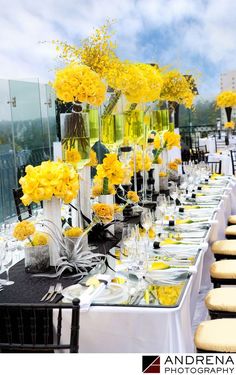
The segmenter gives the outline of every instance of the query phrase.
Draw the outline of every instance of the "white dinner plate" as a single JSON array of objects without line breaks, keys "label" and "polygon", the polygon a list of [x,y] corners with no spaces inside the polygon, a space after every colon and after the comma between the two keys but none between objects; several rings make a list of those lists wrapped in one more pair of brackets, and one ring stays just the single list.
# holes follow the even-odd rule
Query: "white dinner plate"
[{"label": "white dinner plate", "polygon": [[[119,300],[123,298],[124,300],[128,298],[127,297],[125,291],[126,287],[122,284],[110,283],[106,289],[102,292],[102,294],[95,298],[94,301],[96,303],[106,303],[113,302]],[[82,286],[79,284],[75,284],[77,285],[72,285],[64,289],[63,289],[62,293],[61,293],[66,300],[72,300],[75,298],[80,298],[80,297],[87,287]]]}]

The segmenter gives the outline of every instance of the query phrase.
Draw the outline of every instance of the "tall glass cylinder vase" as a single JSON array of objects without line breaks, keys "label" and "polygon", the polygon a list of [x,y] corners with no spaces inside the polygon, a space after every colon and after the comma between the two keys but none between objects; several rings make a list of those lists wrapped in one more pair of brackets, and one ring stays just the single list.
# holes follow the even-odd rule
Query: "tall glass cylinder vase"
[{"label": "tall glass cylinder vase", "polygon": [[67,160],[67,151],[77,151],[80,159],[76,165],[81,168],[89,162],[90,146],[90,139],[89,122],[88,113],[80,111],[76,111],[69,114],[64,114],[61,117],[61,130],[62,140],[63,160]]},{"label": "tall glass cylinder vase", "polygon": [[82,212],[87,218],[91,220],[92,219],[91,210],[90,194],[91,188],[91,168],[88,166],[86,166],[81,169],[79,174],[81,178],[80,183],[79,197],[80,203],[80,208]]},{"label": "tall glass cylinder vase", "polygon": [[154,184],[154,189],[155,193],[159,193],[160,189],[159,177],[160,169],[160,165],[158,164],[153,164],[152,167],[154,169],[153,176],[155,181]]},{"label": "tall glass cylinder vase", "polygon": [[59,245],[56,239],[56,235],[54,234],[60,234],[62,230],[61,217],[61,200],[53,196],[51,200],[44,200],[43,203],[43,211],[44,219],[45,219],[50,221],[45,221],[45,226],[43,226],[42,230],[50,234],[49,239],[50,266],[55,266],[59,257]]},{"label": "tall glass cylinder vase", "polygon": [[102,144],[103,144],[111,151],[115,151],[115,146],[116,148],[115,142],[116,144],[115,131],[115,115],[113,114],[108,114],[104,116],[101,116],[101,139],[100,137]]},{"label": "tall glass cylinder vase", "polygon": [[150,130],[155,130],[153,131],[159,132],[163,130],[162,118],[161,114],[161,110],[152,110],[151,113]]},{"label": "tall glass cylinder vase", "polygon": [[135,144],[139,144],[144,138],[144,111],[142,110],[138,110],[134,109],[136,110],[131,110],[124,112],[124,133],[123,144],[126,145]]},{"label": "tall glass cylinder vase", "polygon": [[90,143],[92,147],[99,139],[99,109],[97,108],[90,108],[88,112],[89,123],[90,137]]}]

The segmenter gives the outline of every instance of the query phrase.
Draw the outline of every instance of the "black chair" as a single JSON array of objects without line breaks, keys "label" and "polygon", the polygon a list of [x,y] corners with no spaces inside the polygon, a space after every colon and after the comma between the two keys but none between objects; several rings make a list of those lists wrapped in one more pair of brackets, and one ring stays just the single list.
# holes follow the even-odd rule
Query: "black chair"
[{"label": "black chair", "polygon": [[[57,350],[69,350],[70,353],[78,353],[79,347],[79,329],[80,303],[79,299],[74,299],[71,304],[0,304],[0,351],[9,352],[47,352]],[[65,344],[60,344],[63,322],[63,313],[66,310],[71,310],[70,342]],[[57,321],[55,334],[53,340],[53,311],[54,313],[54,320]]]},{"label": "black chair", "polygon": [[231,156],[232,170],[234,176],[236,172],[236,150],[230,150]]},{"label": "black chair", "polygon": [[205,161],[211,168],[211,173],[214,173],[221,174],[222,167],[222,163],[221,159],[220,161],[208,161],[208,155],[205,160]]},{"label": "black chair", "polygon": [[20,198],[24,195],[23,194],[22,188],[16,188],[18,189],[13,189],[13,193],[15,205],[17,216],[20,222],[31,217],[32,215],[32,208],[30,205],[25,207]]}]

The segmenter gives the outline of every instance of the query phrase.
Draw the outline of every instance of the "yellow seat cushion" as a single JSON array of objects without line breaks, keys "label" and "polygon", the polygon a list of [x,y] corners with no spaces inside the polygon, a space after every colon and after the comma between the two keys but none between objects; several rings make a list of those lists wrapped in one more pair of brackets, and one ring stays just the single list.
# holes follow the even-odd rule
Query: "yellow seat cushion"
[{"label": "yellow seat cushion", "polygon": [[215,254],[221,254],[236,255],[236,240],[232,239],[233,240],[228,239],[230,240],[223,240],[215,241],[212,246],[212,252]]},{"label": "yellow seat cushion", "polygon": [[234,287],[232,288],[219,288],[211,290],[206,296],[205,299],[205,303],[208,310],[217,311],[235,312],[236,314],[236,288]]},{"label": "yellow seat cushion", "polygon": [[229,260],[225,259],[227,260],[223,260],[215,262],[211,265],[210,270],[210,274],[213,278],[226,279],[236,279],[236,260]]},{"label": "yellow seat cushion", "polygon": [[229,225],[231,226],[227,226],[225,230],[225,235],[228,236],[226,235],[236,236],[236,225]]},{"label": "yellow seat cushion", "polygon": [[201,323],[197,328],[194,339],[195,345],[198,349],[201,349],[206,351],[227,352],[236,353],[236,334],[235,336],[236,328],[236,319],[214,319],[216,320],[205,321]]},{"label": "yellow seat cushion", "polygon": [[231,224],[236,224],[236,215],[230,215],[228,218],[228,222]]}]

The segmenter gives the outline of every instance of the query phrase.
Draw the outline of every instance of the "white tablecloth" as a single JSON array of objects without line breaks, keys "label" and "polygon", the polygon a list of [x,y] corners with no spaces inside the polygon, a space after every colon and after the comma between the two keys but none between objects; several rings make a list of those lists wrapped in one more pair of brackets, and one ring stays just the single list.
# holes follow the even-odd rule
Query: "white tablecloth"
[{"label": "white tablecloth", "polygon": [[[231,182],[229,188],[225,193],[219,205],[219,209],[215,215],[216,222],[208,232],[207,237],[209,243],[209,247],[205,254],[202,250],[196,264],[198,270],[197,274],[191,276],[180,305],[176,308],[133,307],[92,306],[88,312],[81,312],[80,329],[80,352],[94,353],[95,352],[118,352],[122,353],[131,352],[155,353],[194,352],[194,348],[192,330],[192,321],[197,301],[197,296],[201,288],[210,289],[210,284],[209,267],[214,260],[210,248],[211,243],[218,239],[224,238],[224,229],[227,223],[227,217],[232,213],[236,213],[236,182]],[[67,311],[63,317],[67,321],[67,325],[62,337],[65,338],[65,334],[69,332],[70,318]]]}]

